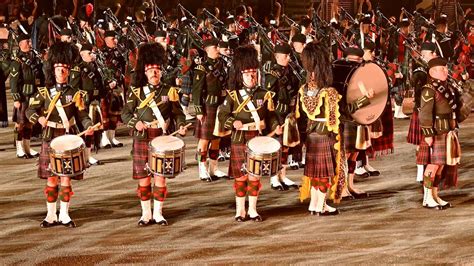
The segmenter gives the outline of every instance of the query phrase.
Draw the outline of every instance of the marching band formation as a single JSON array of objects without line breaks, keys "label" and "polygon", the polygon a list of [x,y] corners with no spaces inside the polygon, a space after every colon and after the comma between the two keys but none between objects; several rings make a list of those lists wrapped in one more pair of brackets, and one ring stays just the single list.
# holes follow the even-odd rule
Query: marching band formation
[{"label": "marching band formation", "polygon": [[[219,10],[200,9],[196,16],[181,5],[164,15],[154,2],[147,2],[132,16],[121,22],[110,8],[93,18],[94,8],[90,3],[76,8],[73,14],[62,13],[49,17],[45,13],[8,24],[8,47],[2,51],[2,76],[8,76],[14,107],[16,157],[29,159],[39,157],[38,177],[47,180],[45,189],[47,214],[41,224],[43,228],[58,225],[76,227],[68,212],[73,191],[70,180],[81,180],[87,167],[103,163],[93,156],[93,150],[122,147],[116,136],[117,126],[127,126],[132,140],[132,178],[138,181],[137,191],[142,211],[138,226],[168,225],[163,213],[163,206],[168,192],[166,180],[174,178],[185,169],[183,140],[175,135],[184,136],[193,123],[197,146],[198,179],[209,183],[222,178],[233,180],[236,206],[235,222],[263,221],[256,208],[263,180],[269,180],[271,188],[278,191],[298,189],[301,202],[309,198],[308,212],[318,216],[337,215],[340,211],[328,204],[329,200],[336,204],[346,197],[362,198],[371,196],[354,185],[355,176],[375,176],[381,174],[369,164],[369,158],[393,153],[393,118],[411,118],[406,141],[416,146],[416,179],[424,188],[423,207],[442,211],[452,205],[440,198],[439,189],[456,186],[461,153],[458,135],[459,125],[471,112],[472,100],[469,77],[473,77],[474,13],[460,9],[463,20],[456,19],[455,31],[449,31],[448,17],[435,11],[431,14],[418,10],[412,13],[402,8],[400,18],[387,17],[367,0],[361,2],[358,14],[353,16],[336,4],[332,6],[332,19],[326,23],[313,8],[296,21],[281,13],[281,5],[276,2],[276,12],[261,20],[253,18],[251,6],[241,5],[222,16]],[[29,146],[36,127],[41,129],[42,144],[39,153]],[[300,185],[287,177],[287,171],[304,167],[304,174]],[[219,163],[227,159],[230,163],[227,172]]]}]

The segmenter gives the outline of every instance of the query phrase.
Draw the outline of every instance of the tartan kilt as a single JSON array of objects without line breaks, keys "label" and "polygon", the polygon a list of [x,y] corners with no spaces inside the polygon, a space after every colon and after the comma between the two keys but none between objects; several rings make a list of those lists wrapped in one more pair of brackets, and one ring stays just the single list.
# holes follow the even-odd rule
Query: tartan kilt
[{"label": "tartan kilt", "polygon": [[[360,150],[356,149],[357,129],[357,124],[353,122],[345,121],[344,124],[343,134],[344,138],[344,145],[345,151],[346,153],[350,153],[359,151]],[[308,145],[307,148],[308,150]]]},{"label": "tartan kilt", "polygon": [[[53,176],[55,175],[48,169],[50,164],[49,150],[51,141],[43,141],[41,147],[41,148],[38,165],[38,178],[42,179],[46,179]],[[57,137],[65,135],[66,132],[65,129],[53,129],[52,131],[52,135],[51,140]],[[81,174],[73,177],[71,177],[71,179],[76,180],[82,180],[83,178],[83,174]]]},{"label": "tartan kilt", "polygon": [[337,165],[336,158],[336,151],[334,148],[334,144],[336,143],[335,138],[330,135],[320,135],[316,133],[312,133],[307,136],[306,145],[306,161],[304,169],[304,175],[311,178],[315,178],[330,177],[335,176],[335,169]]},{"label": "tartan kilt", "polygon": [[228,176],[236,178],[240,177],[243,175],[241,170],[243,165],[246,161],[246,145],[249,140],[259,135],[259,131],[242,131],[244,139],[243,143],[232,143],[230,147],[231,152],[230,156],[230,160],[228,172]]},{"label": "tartan kilt", "polygon": [[141,139],[135,137],[133,140],[133,164],[132,171],[133,171],[132,175],[133,179],[141,179],[150,176],[150,172],[148,170],[146,165],[148,161],[148,146],[150,141],[157,137],[162,135],[163,133],[162,129],[148,128],[147,131],[147,138]]},{"label": "tartan kilt", "polygon": [[447,151],[446,142],[447,134],[440,134],[442,135],[437,135],[433,137],[432,152],[430,155],[430,148],[424,140],[420,143],[418,152],[417,154],[416,163],[420,165],[425,165],[429,164],[438,165],[445,165],[447,161]]},{"label": "tartan kilt", "polygon": [[196,119],[195,129],[194,134],[196,138],[200,139],[211,140],[216,139],[219,137],[213,135],[213,133],[215,125],[217,113],[217,107],[218,106],[214,107],[206,105],[205,104],[203,120],[202,124],[199,120]]},{"label": "tartan kilt", "polygon": [[26,116],[26,109],[27,109],[29,105],[29,101],[21,101],[21,105],[20,109],[13,107],[12,121],[19,124],[29,123],[29,121],[27,117]]},{"label": "tartan kilt", "polygon": [[393,115],[391,109],[391,103],[389,100],[382,114],[380,119],[382,122],[382,136],[375,139],[371,139],[372,146],[367,149],[367,155],[372,158],[374,158],[378,155],[382,155],[389,154],[393,153],[394,149],[394,134]]},{"label": "tartan kilt", "polygon": [[419,113],[417,109],[415,109],[410,119],[410,123],[408,131],[407,140],[407,142],[414,145],[418,145],[420,144],[422,140],[422,136],[421,129],[419,122]]}]

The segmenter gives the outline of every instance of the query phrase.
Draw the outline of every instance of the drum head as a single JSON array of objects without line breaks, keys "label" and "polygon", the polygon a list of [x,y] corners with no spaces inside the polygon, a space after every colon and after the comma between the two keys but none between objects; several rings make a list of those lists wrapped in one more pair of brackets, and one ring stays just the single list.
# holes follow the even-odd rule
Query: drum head
[{"label": "drum head", "polygon": [[172,136],[160,136],[153,139],[150,144],[153,148],[154,150],[159,151],[170,151],[179,150],[183,148],[184,146],[184,141],[179,138]]},{"label": "drum head", "polygon": [[56,152],[63,152],[73,150],[78,148],[82,146],[80,145],[85,145],[83,140],[81,137],[74,135],[64,135],[54,138],[51,142],[50,147]]},{"label": "drum head", "polygon": [[248,147],[252,152],[262,154],[266,154],[273,153],[277,152],[280,148],[281,146],[279,142],[275,139],[270,137],[264,136],[257,136],[250,140],[247,144]]},{"label": "drum head", "polygon": [[359,84],[363,84],[367,90],[373,89],[375,93],[368,106],[363,107],[352,114],[351,115],[355,122],[364,125],[369,125],[376,121],[381,115],[385,108],[388,97],[388,80],[385,71],[380,66],[375,63],[369,62],[362,65],[354,71],[354,74],[352,75],[347,88],[347,102],[351,103],[363,96],[359,88]]}]

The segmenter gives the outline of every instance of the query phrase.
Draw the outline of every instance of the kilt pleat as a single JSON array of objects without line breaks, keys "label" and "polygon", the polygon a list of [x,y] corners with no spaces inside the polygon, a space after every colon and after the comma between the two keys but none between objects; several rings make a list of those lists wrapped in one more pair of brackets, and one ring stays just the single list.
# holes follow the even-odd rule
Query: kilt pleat
[{"label": "kilt pleat", "polygon": [[315,177],[319,178],[324,177],[331,177],[335,175],[336,161],[336,152],[334,148],[335,139],[327,135],[320,135],[316,133],[312,133],[307,136],[306,145],[306,162],[304,170],[304,175],[312,178]]},{"label": "kilt pleat", "polygon": [[148,159],[148,146],[150,141],[156,137],[161,136],[163,132],[162,129],[148,128],[147,131],[147,138],[142,139],[138,138],[133,138],[133,164],[132,171],[133,171],[132,175],[133,179],[140,179],[148,177],[150,174],[146,166]]}]

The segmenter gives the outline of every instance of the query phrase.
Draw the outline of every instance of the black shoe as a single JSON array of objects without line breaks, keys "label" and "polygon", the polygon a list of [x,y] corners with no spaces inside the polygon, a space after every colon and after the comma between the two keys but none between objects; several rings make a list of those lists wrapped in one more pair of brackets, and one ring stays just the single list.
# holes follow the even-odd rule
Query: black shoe
[{"label": "black shoe", "polygon": [[261,216],[259,215],[255,216],[257,217],[250,217],[249,215],[249,219],[255,222],[262,222],[263,220]]},{"label": "black shoe", "polygon": [[299,169],[299,165],[292,165],[291,164],[290,169],[294,170],[298,170]]},{"label": "black shoe", "polygon": [[351,191],[350,192],[353,198],[358,199],[368,198],[369,196],[370,195],[366,192],[358,193]]},{"label": "black shoe", "polygon": [[282,185],[273,186],[273,184],[271,184],[271,189],[273,190],[284,191],[285,189],[285,187],[281,184]]},{"label": "black shoe", "polygon": [[443,210],[440,205],[435,206],[431,207],[427,205],[424,205],[423,208],[434,210]]},{"label": "black shoe", "polygon": [[362,174],[356,174],[354,175],[360,178],[366,178],[372,175],[368,172],[366,172]]},{"label": "black shoe", "polygon": [[69,221],[71,222],[65,223],[60,222],[61,224],[62,225],[69,228],[75,228],[76,226],[76,224],[72,221],[74,220]]},{"label": "black shoe", "polygon": [[104,149],[108,149],[112,148],[112,145],[111,144],[108,144],[102,147],[100,147]]},{"label": "black shoe", "polygon": [[162,220],[161,220],[157,222],[154,220],[153,219],[154,223],[155,224],[163,226],[168,226],[168,222],[164,219]]},{"label": "black shoe", "polygon": [[120,144],[112,144],[113,149],[114,148],[119,147],[123,147],[123,143],[118,143]]},{"label": "black shoe", "polygon": [[379,176],[380,174],[381,173],[377,170],[373,171],[368,171],[368,174],[371,176]]},{"label": "black shoe", "polygon": [[140,227],[145,227],[151,225],[152,225],[156,222],[152,219],[151,218],[148,222],[141,220],[139,220],[138,225]]},{"label": "black shoe", "polygon": [[284,183],[282,184],[288,189],[284,189],[287,190],[292,188],[295,189],[299,189],[299,185],[296,184],[288,185]]},{"label": "black shoe", "polygon": [[214,181],[212,177],[207,177],[205,178],[200,178],[201,181],[206,182],[213,182]]},{"label": "black shoe", "polygon": [[444,205],[439,205],[439,208],[437,209],[441,210],[445,210],[452,207],[451,203],[448,202]]},{"label": "black shoe", "polygon": [[43,228],[47,228],[52,227],[58,225],[58,223],[59,222],[55,221],[51,223],[50,223],[45,220],[44,220],[40,223],[40,227]]},{"label": "black shoe", "polygon": [[305,166],[305,164],[301,162],[298,162],[299,169],[300,168],[304,168]]},{"label": "black shoe", "polygon": [[337,215],[339,214],[339,210],[336,209],[335,211],[331,212],[328,211],[322,212],[317,213],[318,216],[332,216]]},{"label": "black shoe", "polygon": [[238,222],[245,222],[246,219],[244,218],[246,217],[238,216],[236,218],[235,216],[235,221]]}]

